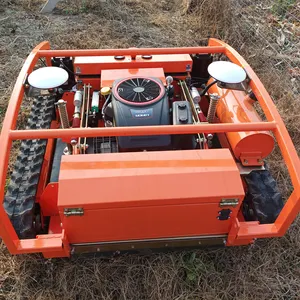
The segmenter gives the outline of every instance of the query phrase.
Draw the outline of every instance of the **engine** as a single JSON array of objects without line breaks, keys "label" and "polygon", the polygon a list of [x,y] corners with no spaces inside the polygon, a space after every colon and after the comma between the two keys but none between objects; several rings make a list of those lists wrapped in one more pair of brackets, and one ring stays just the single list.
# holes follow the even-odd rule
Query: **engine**
[{"label": "engine", "polygon": [[[156,78],[138,77],[133,77],[114,81],[112,92],[112,98],[113,118],[114,126],[120,127],[127,126],[142,126],[165,125],[170,125],[170,112],[168,96],[167,97],[166,89],[160,79]],[[171,144],[171,135],[159,135],[157,136],[130,136],[118,137],[118,145],[121,150],[133,149],[136,150],[150,150],[160,148],[169,148]]]},{"label": "engine", "polygon": [[70,128],[69,118],[73,119],[71,127],[76,128],[101,127],[105,126],[126,127],[157,126],[158,128],[168,125],[174,126],[174,130],[177,134],[162,135],[120,136],[73,137],[66,142],[68,146],[66,153],[104,153],[195,149],[226,148],[230,147],[236,159],[247,165],[259,166],[263,164],[263,159],[272,151],[274,144],[273,137],[267,132],[239,132],[213,133],[181,134],[178,126],[190,124],[213,123],[231,123],[260,122],[260,117],[252,106],[252,97],[247,86],[246,73],[242,68],[228,61],[213,61],[212,55],[202,54],[191,55],[183,54],[171,54],[169,55],[156,55],[80,57],[75,58],[72,69],[72,60],[65,58],[54,61],[54,66],[59,63],[74,71],[74,78],[68,81],[61,99],[57,102],[57,106],[62,128]]}]

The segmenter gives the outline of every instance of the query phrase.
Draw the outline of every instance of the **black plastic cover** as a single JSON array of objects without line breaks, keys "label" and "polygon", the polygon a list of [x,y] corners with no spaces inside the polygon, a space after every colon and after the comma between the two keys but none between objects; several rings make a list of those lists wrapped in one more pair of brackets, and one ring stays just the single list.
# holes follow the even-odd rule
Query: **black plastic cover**
[{"label": "black plastic cover", "polygon": [[[116,127],[129,126],[147,126],[170,125],[169,104],[167,95],[165,94],[160,100],[152,104],[140,106],[127,104],[120,101],[112,95],[112,103],[114,115],[114,122]],[[171,139],[170,135],[163,135],[161,136],[130,136],[118,137],[118,144],[120,149],[150,150],[162,147],[169,147],[171,144]]]},{"label": "black plastic cover", "polygon": [[189,102],[185,101],[177,101],[173,102],[173,125],[191,124],[193,123],[191,107]]},{"label": "black plastic cover", "polygon": [[196,55],[192,55],[193,65],[191,76],[194,82],[198,83],[193,85],[200,88],[201,84],[206,84],[206,83],[210,77],[209,73],[208,72],[208,66],[212,63],[213,59],[212,55],[210,54],[194,54]]},{"label": "black plastic cover", "polygon": [[[172,108],[173,114],[173,125],[180,125],[193,124],[192,113],[191,107],[189,102],[185,101],[174,101],[173,104]],[[174,149],[194,149],[196,143],[194,135],[173,135],[172,140],[172,144]]]}]

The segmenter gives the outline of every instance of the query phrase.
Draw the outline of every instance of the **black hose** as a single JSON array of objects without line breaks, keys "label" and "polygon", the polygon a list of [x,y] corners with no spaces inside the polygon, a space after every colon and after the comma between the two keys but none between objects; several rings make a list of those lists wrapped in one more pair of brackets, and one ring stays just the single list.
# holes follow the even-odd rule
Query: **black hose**
[{"label": "black hose", "polygon": [[211,86],[217,83],[218,81],[219,80],[214,80],[213,82],[206,86],[204,90],[200,93],[200,96],[204,96]]},{"label": "black hose", "polygon": [[102,115],[103,120],[105,121],[105,110],[108,105],[111,101],[111,94],[109,94],[104,104],[103,105],[101,113]]}]

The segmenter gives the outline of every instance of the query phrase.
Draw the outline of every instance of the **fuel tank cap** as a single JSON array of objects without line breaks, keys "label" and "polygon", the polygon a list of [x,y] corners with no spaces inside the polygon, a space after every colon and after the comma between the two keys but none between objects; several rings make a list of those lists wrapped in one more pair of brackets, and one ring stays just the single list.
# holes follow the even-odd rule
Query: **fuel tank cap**
[{"label": "fuel tank cap", "polygon": [[28,82],[32,87],[40,89],[47,89],[54,88],[58,87],[62,85],[68,80],[69,76],[67,71],[61,68],[57,67],[44,67],[36,70],[31,73],[28,77]]},{"label": "fuel tank cap", "polygon": [[219,81],[225,83],[231,84],[235,84],[243,82],[246,78],[247,75],[244,69],[236,64],[226,61],[218,61],[211,63],[208,67],[208,72],[210,76]]}]

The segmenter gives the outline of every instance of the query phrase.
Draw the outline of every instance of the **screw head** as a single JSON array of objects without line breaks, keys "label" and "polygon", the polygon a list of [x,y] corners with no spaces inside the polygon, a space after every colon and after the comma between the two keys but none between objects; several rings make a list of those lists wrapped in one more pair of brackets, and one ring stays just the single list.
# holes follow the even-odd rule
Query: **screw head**
[{"label": "screw head", "polygon": [[212,140],[214,136],[212,135],[214,134],[209,134],[211,133],[207,134],[207,138],[208,140]]}]

